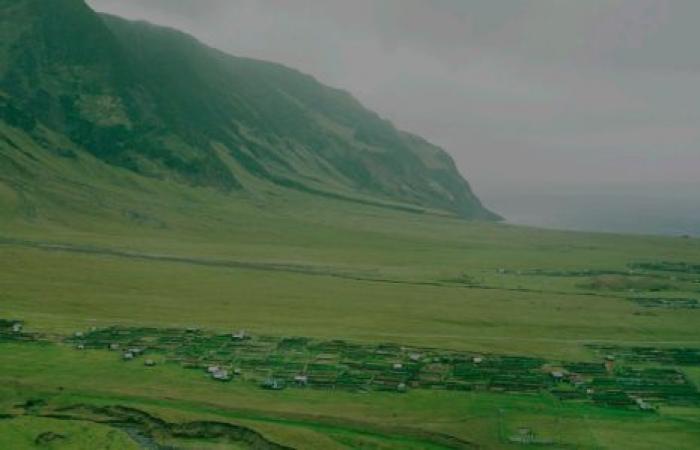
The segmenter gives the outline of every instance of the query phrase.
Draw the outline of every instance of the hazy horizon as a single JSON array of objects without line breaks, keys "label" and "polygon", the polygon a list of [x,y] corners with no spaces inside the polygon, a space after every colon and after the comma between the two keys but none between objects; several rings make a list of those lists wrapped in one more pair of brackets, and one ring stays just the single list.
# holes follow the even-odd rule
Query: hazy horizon
[{"label": "hazy horizon", "polygon": [[534,188],[522,191],[490,191],[481,198],[487,205],[502,214],[508,223],[546,228],[601,232],[680,236],[687,235],[700,237],[700,213],[698,188],[689,185],[657,188],[606,186],[582,188],[574,186],[556,189]]},{"label": "hazy horizon", "polygon": [[[587,202],[600,198],[598,224],[582,228],[616,232],[624,222],[628,232],[670,233],[664,224],[654,228],[639,208],[626,208],[628,203],[643,204],[645,198],[672,222],[695,224],[692,213],[700,204],[700,145],[700,56],[695,49],[700,33],[694,22],[700,15],[700,3],[688,0],[596,0],[584,2],[543,0],[513,2],[386,0],[352,2],[309,0],[294,2],[239,0],[88,0],[97,10],[177,28],[231,54],[280,62],[312,75],[323,82],[349,91],[370,108],[393,121],[399,127],[418,134],[446,149],[487,206],[516,223],[535,224],[517,211],[527,205],[539,211],[541,225],[568,228],[587,222],[561,218],[562,206],[585,218]],[[565,197],[560,207],[548,209],[544,198]],[[700,234],[700,225],[690,225],[689,234]],[[601,196],[599,186],[606,186],[609,197]]]}]

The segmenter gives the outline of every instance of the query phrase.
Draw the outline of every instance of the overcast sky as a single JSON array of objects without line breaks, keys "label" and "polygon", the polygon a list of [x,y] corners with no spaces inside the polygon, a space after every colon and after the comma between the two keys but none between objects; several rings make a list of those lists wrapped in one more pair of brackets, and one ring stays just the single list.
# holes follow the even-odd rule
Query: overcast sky
[{"label": "overcast sky", "polygon": [[404,129],[417,133],[449,151],[478,194],[487,198],[498,191],[582,186],[625,185],[663,186],[700,182],[700,0],[87,0],[95,9],[175,27],[190,33],[206,43],[230,53],[280,62],[311,74],[324,83],[349,90],[365,104]]}]

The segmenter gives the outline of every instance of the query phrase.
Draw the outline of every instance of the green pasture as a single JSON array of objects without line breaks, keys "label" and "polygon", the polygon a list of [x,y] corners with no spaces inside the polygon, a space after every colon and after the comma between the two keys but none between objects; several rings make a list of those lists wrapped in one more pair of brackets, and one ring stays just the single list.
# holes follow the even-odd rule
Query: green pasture
[{"label": "green pasture", "polygon": [[[266,195],[226,194],[161,180],[150,180],[103,166],[85,157],[79,165],[36,153],[56,170],[20,188],[0,177],[0,318],[24,320],[26,331],[64,335],[95,326],[199,327],[222,333],[244,328],[255,334],[392,343],[573,361],[599,361],[586,344],[638,345],[656,347],[700,347],[700,309],[644,308],[630,297],[700,298],[700,275],[651,270],[628,275],[631,265],[641,262],[668,261],[700,264],[699,239],[564,232],[460,220],[438,215],[408,213],[269,189]],[[301,449],[370,448],[383,449],[453,448],[436,438],[450,436],[483,448],[521,448],[508,440],[524,426],[567,449],[694,449],[700,447],[698,408],[674,407],[648,413],[561,402],[548,394],[531,395],[417,390],[404,394],[373,392],[367,394],[314,390],[265,391],[245,383],[216,384],[199,372],[164,363],[153,368],[125,364],[108,351],[77,351],[60,344],[0,343],[0,406],[12,418],[0,419],[0,448],[29,448],[39,434],[49,430],[69,437],[52,442],[53,448],[80,448],[86,438],[101,448],[129,448],[121,430],[87,421],[57,422],[45,417],[28,416],[15,406],[35,397],[45,399],[49,407],[82,403],[132,406],[175,421],[214,420],[246,425],[278,443]],[[184,448],[235,448],[233,443],[178,441],[170,444]],[[699,385],[698,367],[682,368]],[[584,271],[613,271],[613,275],[579,274]],[[551,271],[572,271],[555,277]]]}]

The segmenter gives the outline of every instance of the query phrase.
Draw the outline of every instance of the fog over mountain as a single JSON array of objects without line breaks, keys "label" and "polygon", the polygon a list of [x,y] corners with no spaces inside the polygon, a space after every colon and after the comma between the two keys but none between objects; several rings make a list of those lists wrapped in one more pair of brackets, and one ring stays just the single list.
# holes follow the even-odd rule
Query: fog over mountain
[{"label": "fog over mountain", "polygon": [[[658,207],[669,207],[663,192],[684,199],[676,220],[687,220],[685,211],[700,207],[700,89],[700,56],[696,48],[700,32],[694,21],[700,16],[700,2],[689,0],[596,0],[584,1],[536,0],[509,1],[423,0],[344,1],[310,0],[290,2],[267,0],[89,0],[95,9],[172,26],[188,31],[209,44],[233,54],[277,61],[310,73],[323,82],[350,90],[364,103],[403,128],[413,131],[448,149],[487,205],[508,217],[516,198],[505,193],[526,194],[540,203],[552,192],[592,193],[603,184],[611,195],[605,200],[623,206],[634,195],[644,197]],[[564,200],[568,207],[584,215],[585,202],[577,204],[580,194]],[[608,214],[631,214],[613,206]],[[629,231],[644,231],[633,226],[640,221],[632,219]],[[557,218],[545,209],[548,220]]]}]

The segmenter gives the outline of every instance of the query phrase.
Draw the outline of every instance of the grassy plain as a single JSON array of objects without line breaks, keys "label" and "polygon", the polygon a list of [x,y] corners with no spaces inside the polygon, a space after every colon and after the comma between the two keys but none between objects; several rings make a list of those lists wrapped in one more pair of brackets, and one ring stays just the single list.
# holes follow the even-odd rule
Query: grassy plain
[{"label": "grassy plain", "polygon": [[[65,335],[94,326],[198,327],[223,332],[244,328],[255,334],[394,343],[499,354],[526,355],[568,361],[598,361],[586,344],[597,343],[659,347],[700,347],[700,309],[641,308],[628,297],[700,297],[697,275],[648,272],[634,276],[661,276],[665,285],[661,293],[626,284],[631,262],[673,261],[700,264],[700,241],[692,239],[563,232],[461,220],[429,214],[414,214],[270,190],[268,197],[253,198],[181,186],[175,183],[140,179],[127,173],[107,172],[87,161],[84,176],[93,188],[67,184],[57,174],[19,190],[0,184],[0,318],[24,320],[28,331]],[[275,442],[302,449],[367,448],[466,448],[446,443],[445,436],[455,437],[471,448],[519,448],[507,439],[521,426],[557,441],[556,448],[611,449],[700,448],[700,416],[696,407],[662,407],[653,414],[560,401],[547,393],[536,395],[414,390],[406,394],[289,389],[275,393],[247,383],[216,384],[199,373],[166,363],[153,368],[125,364],[108,351],[77,351],[63,344],[0,343],[0,404],[8,415],[29,398],[45,399],[49,408],[78,403],[128,405],[173,421],[218,420],[250,427]],[[92,434],[103,436],[104,425],[79,421],[59,426],[50,419],[24,416],[0,421],[0,438],[32,448],[29,437],[48,429],[73,436],[87,436],[74,427],[89,426]],[[236,448],[240,443],[178,441],[170,444],[185,448]],[[622,283],[599,283],[597,271],[622,277]],[[689,379],[700,385],[697,366],[686,369]],[[83,448],[79,442],[67,439],[64,448]],[[111,438],[123,439],[121,430]]]},{"label": "grassy plain", "polygon": [[[20,417],[11,419],[0,421],[0,448],[11,449],[42,448],[88,450],[99,448],[113,450],[138,450],[138,446],[124,433],[105,425],[98,425],[88,422],[83,423],[77,422],[68,422],[54,419],[31,417]],[[44,440],[36,438],[44,435]]]}]

